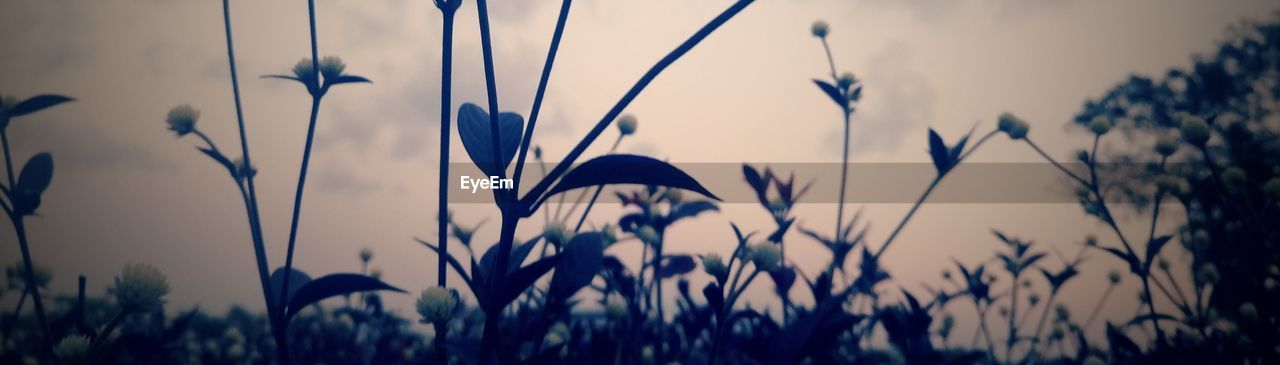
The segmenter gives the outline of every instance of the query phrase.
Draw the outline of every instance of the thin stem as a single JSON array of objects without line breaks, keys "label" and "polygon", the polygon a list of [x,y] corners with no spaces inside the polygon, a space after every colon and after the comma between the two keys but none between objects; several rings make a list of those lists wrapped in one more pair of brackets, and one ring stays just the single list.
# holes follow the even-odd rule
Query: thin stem
[{"label": "thin stem", "polygon": [[[495,174],[500,178],[506,178],[505,166],[500,156],[505,155],[502,151],[499,123],[499,108],[492,50],[492,41],[486,0],[476,0],[481,40],[490,122],[492,151],[495,151],[493,160]],[[502,189],[494,189],[495,197],[504,194]],[[503,199],[498,199],[499,204],[504,204]],[[516,191],[512,189],[512,195]]]},{"label": "thin stem", "polygon": [[[604,185],[595,187],[595,191],[591,199],[586,206],[582,215],[579,219],[574,229],[574,233],[578,233],[586,220],[591,210],[597,201],[604,189]],[[613,144],[608,154],[612,154],[615,153],[620,143],[625,136],[625,135],[620,134]]]},{"label": "thin stem", "polygon": [[563,0],[556,25],[535,96],[534,101],[521,143],[514,174],[514,191],[518,192],[528,151],[542,104],[544,96],[560,43],[572,4],[572,0]]},{"label": "thin stem", "polygon": [[1090,185],[1089,182],[1078,176],[1067,169],[1050,156],[1029,138],[1022,138],[1036,152],[1069,177],[1086,186]]},{"label": "thin stem", "polygon": [[831,76],[833,81],[838,81],[839,79],[834,62],[833,56],[826,38],[824,35],[824,37],[820,37],[828,62],[830,68]]},{"label": "thin stem", "polygon": [[[455,11],[442,9],[443,14],[442,61],[440,136],[440,165],[438,191],[438,212],[437,210],[439,253],[438,251],[437,282],[439,287],[447,287],[447,276],[446,267],[448,255],[448,198],[449,158],[451,135],[450,129],[452,121],[450,113],[451,107],[452,46]],[[435,326],[437,363],[443,364],[447,363],[448,357],[447,350],[445,346],[447,334],[447,323],[438,320]]]},{"label": "thin stem", "polygon": [[[11,221],[18,239],[24,267],[24,278],[32,299],[35,312],[44,338],[47,344],[52,344],[53,338],[49,328],[41,294],[36,284],[34,266],[30,252],[28,239],[23,216],[15,213],[10,215]],[[10,149],[6,129],[0,129],[0,144],[2,144],[5,160],[9,189],[16,190],[16,177],[13,171],[12,155]]]},{"label": "thin stem", "polygon": [[[835,227],[835,235],[832,237],[838,242],[842,242],[844,237],[842,227],[844,223],[843,217],[844,213],[847,183],[849,151],[850,145],[851,114],[847,106],[842,109],[844,121],[843,128],[844,132],[843,137],[843,148],[841,158],[841,174],[837,212],[837,217]],[[826,47],[826,41],[824,36],[823,41],[824,47]],[[828,50],[828,57],[830,55]]]},{"label": "thin stem", "polygon": [[684,55],[713,32],[755,1],[753,0],[739,0],[705,25],[689,38],[647,71],[601,119],[575,147],[571,150],[567,156],[554,167],[547,177],[534,186],[521,200],[522,206],[527,208],[523,215],[528,216],[537,208],[536,203],[541,201],[542,196],[560,176],[562,176],[577,159],[630,103],[663,71],[669,66]]},{"label": "thin stem", "polygon": [[1116,286],[1117,285],[1110,285],[1104,292],[1097,303],[1095,305],[1090,315],[1084,323],[1082,324],[1081,329],[1082,331],[1087,329],[1090,325],[1097,317],[1100,313],[1102,308],[1110,295]]},{"label": "thin stem", "polygon": [[[278,328],[275,319],[279,316],[271,290],[265,247],[257,203],[257,199],[253,173],[248,173],[245,178],[247,189],[247,197],[245,203],[255,255],[255,259],[264,300],[266,305],[272,331],[277,336],[283,336],[283,331]],[[229,0],[223,0],[223,8],[225,35],[227,46],[228,61],[242,155],[245,166],[253,166],[247,140],[247,133],[243,111],[235,57],[230,12]],[[282,344],[277,343],[277,348],[283,349]],[[241,187],[243,197],[245,188]]]}]

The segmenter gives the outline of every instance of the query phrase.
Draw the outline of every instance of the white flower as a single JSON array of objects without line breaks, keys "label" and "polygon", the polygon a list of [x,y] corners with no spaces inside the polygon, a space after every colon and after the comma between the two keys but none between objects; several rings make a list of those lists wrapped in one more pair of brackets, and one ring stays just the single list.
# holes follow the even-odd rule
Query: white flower
[{"label": "white flower", "polygon": [[88,337],[84,335],[71,335],[65,337],[58,342],[52,350],[56,358],[66,363],[80,363],[88,358],[91,343]]},{"label": "white flower", "polygon": [[458,300],[450,289],[442,287],[432,287],[423,291],[416,303],[417,312],[422,316],[422,323],[436,323],[447,322],[452,316],[454,311],[458,304]]},{"label": "white flower", "polygon": [[169,129],[175,133],[180,137],[184,136],[195,131],[195,126],[200,115],[199,111],[190,105],[185,104],[173,108],[169,111],[166,120]]},{"label": "white flower", "polygon": [[1167,134],[1160,137],[1155,144],[1155,149],[1161,156],[1170,156],[1176,152],[1180,144],[1180,142],[1177,137],[1171,134]]},{"label": "white flower", "polygon": [[170,291],[166,276],[159,270],[152,266],[145,264],[126,264],[120,276],[115,278],[115,284],[111,291],[113,292],[119,305],[124,308],[140,310],[146,310],[158,308],[164,303],[163,298]]},{"label": "white flower", "polygon": [[548,223],[544,228],[543,237],[550,243],[556,246],[559,246],[571,240],[573,235],[567,228],[564,222],[559,220]]}]

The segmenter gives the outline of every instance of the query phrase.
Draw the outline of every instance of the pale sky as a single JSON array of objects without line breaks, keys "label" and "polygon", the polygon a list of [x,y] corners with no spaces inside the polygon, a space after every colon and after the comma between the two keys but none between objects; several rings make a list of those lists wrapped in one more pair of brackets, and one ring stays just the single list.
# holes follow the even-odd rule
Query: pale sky
[{"label": "pale sky", "polygon": [[[1085,99],[1096,97],[1131,74],[1158,75],[1168,68],[1188,66],[1193,54],[1212,51],[1227,27],[1244,19],[1266,19],[1278,6],[1265,1],[1155,0],[1110,1],[764,0],[752,5],[660,76],[626,111],[639,117],[639,132],[623,144],[622,150],[677,162],[838,162],[840,115],[809,80],[828,74],[820,43],[808,33],[813,20],[827,20],[837,67],[864,79],[864,98],[854,119],[852,160],[864,162],[927,162],[925,131],[931,126],[951,141],[977,123],[989,131],[1000,112],[1011,111],[1032,123],[1031,135],[1056,156],[1066,158],[1085,143],[1082,131],[1066,127]],[[217,314],[233,303],[262,307],[243,207],[224,171],[194,150],[194,138],[175,139],[162,121],[168,108],[188,102],[203,111],[200,126],[228,151],[238,151],[219,1],[144,1],[8,0],[0,5],[0,93],[22,97],[59,92],[79,101],[14,122],[9,131],[18,162],[39,151],[52,151],[58,168],[38,217],[27,220],[36,260],[55,269],[54,292],[73,293],[76,273],[89,276],[90,293],[102,293],[125,262],[147,262],[163,270],[172,282],[171,309],[195,305]],[[435,284],[435,256],[412,241],[412,237],[433,237],[439,124],[440,15],[429,0],[319,0],[319,54],[342,56],[349,72],[370,78],[375,84],[340,87],[324,99],[295,263],[310,274],[358,270],[357,251],[363,246],[375,249],[374,264],[388,282],[414,292]],[[535,138],[550,161],[558,160],[651,64],[731,3],[725,0],[578,1],[574,4]],[[310,100],[297,84],[257,77],[285,72],[309,52],[305,1],[233,1],[233,21],[245,108],[272,265],[282,265],[293,193]],[[995,227],[1066,251],[1099,226],[1073,205],[926,205],[885,259],[895,279],[886,289],[936,282],[953,257],[973,264],[1000,247],[988,232]],[[491,1],[497,76],[502,108],[527,116],[560,1]],[[727,254],[732,241],[728,220],[762,231],[769,228],[758,206],[736,205],[675,228],[669,237],[671,251]],[[474,2],[467,1],[457,15],[454,108],[464,102],[485,103]],[[1038,161],[1028,148],[1000,136],[973,157],[974,162]],[[877,246],[908,206],[883,203],[865,207]],[[827,260],[816,245],[797,234],[789,248],[802,267],[816,267]],[[814,204],[798,209],[805,227],[831,227],[834,205]],[[0,261],[7,265],[19,257],[11,227],[0,228]],[[1099,257],[1080,279],[1098,287],[1114,263]],[[457,206],[460,220],[473,223],[494,213],[490,206]],[[1130,316],[1137,299],[1125,293],[1107,313]],[[408,313],[413,296],[388,295],[390,306]],[[637,261],[635,243],[610,251]],[[611,129],[590,151],[601,154],[616,132]],[[600,207],[592,217],[615,219],[616,207]],[[1067,303],[1083,314],[1093,302],[1087,298]],[[452,161],[467,161],[455,134]],[[522,226],[523,237],[539,230],[540,218]],[[476,241],[492,242],[497,232],[481,232]],[[699,288],[708,278],[699,273],[692,279]],[[763,306],[768,296],[747,298]],[[923,188],[927,181],[903,181]]]}]

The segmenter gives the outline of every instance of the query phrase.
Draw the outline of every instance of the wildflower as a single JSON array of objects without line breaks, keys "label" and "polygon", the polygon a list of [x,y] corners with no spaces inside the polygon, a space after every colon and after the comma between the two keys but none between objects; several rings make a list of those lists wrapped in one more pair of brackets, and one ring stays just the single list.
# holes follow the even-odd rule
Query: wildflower
[{"label": "wildflower", "polygon": [[338,77],[342,75],[346,65],[340,58],[332,56],[325,56],[319,63],[321,73],[327,81]]},{"label": "wildflower", "polygon": [[781,255],[779,248],[771,242],[763,241],[750,246],[752,262],[756,265],[758,269],[765,271],[772,271],[778,267]]},{"label": "wildflower", "polygon": [[120,306],[124,308],[135,310],[148,310],[158,308],[164,303],[163,298],[170,290],[166,276],[159,270],[152,266],[145,264],[126,264],[120,276],[115,278],[115,285],[112,290]]},{"label": "wildflower", "polygon": [[1190,144],[1201,148],[1209,140],[1211,131],[1204,119],[1195,116],[1187,113],[1180,113],[1179,117],[1180,121],[1180,133],[1183,140]]},{"label": "wildflower", "polygon": [[625,136],[630,135],[635,133],[638,126],[638,122],[636,117],[630,114],[625,114],[617,119],[617,126],[621,135]]},{"label": "wildflower", "polygon": [[622,318],[626,315],[627,309],[627,304],[625,299],[618,295],[610,294],[606,300],[606,305],[605,310],[607,317],[614,321]]},{"label": "wildflower", "polygon": [[1107,117],[1103,116],[1095,116],[1091,121],[1089,127],[1091,131],[1095,134],[1100,136],[1106,134],[1110,130],[1113,125],[1111,121]]},{"label": "wildflower", "polygon": [[195,125],[201,113],[192,106],[184,104],[173,108],[169,111],[166,120],[169,130],[174,132],[179,138],[195,131]]},{"label": "wildflower", "polygon": [[63,338],[57,343],[53,349],[54,356],[66,363],[80,363],[87,360],[91,343],[88,337],[84,335],[70,335]]},{"label": "wildflower", "polygon": [[1163,135],[1156,141],[1155,148],[1156,152],[1163,156],[1170,156],[1176,152],[1180,143],[1176,136],[1170,135]]},{"label": "wildflower", "polygon": [[729,269],[725,265],[725,263],[720,255],[714,253],[710,253],[702,257],[702,259],[704,270],[707,274],[711,275],[719,280],[722,278],[727,277]]},{"label": "wildflower", "polygon": [[829,34],[830,28],[828,24],[825,21],[819,20],[813,23],[811,27],[811,32],[813,36],[820,38],[825,38]]},{"label": "wildflower", "polygon": [[373,252],[371,248],[365,247],[360,250],[359,255],[360,260],[364,263],[370,262],[373,256]]},{"label": "wildflower", "polygon": [[302,80],[307,83],[305,80],[314,80],[316,77],[316,73],[312,59],[305,58],[298,61],[292,69],[293,74],[297,79]]},{"label": "wildflower", "polygon": [[458,304],[458,300],[454,293],[449,289],[442,287],[432,287],[423,291],[416,303],[416,307],[417,311],[422,317],[421,323],[427,323],[434,324],[447,322],[452,316],[454,311]]},{"label": "wildflower", "polygon": [[550,243],[554,245],[559,246],[567,242],[571,239],[573,234],[567,229],[563,221],[554,221],[547,224],[544,228],[543,237]]},{"label": "wildflower", "polygon": [[1258,311],[1255,305],[1251,302],[1246,302],[1241,304],[1238,310],[1240,315],[1242,319],[1249,321],[1256,321],[1258,318]]},{"label": "wildflower", "polygon": [[1274,177],[1267,181],[1264,186],[1263,190],[1271,200],[1280,200],[1280,177]]},{"label": "wildflower", "polygon": [[1111,285],[1118,285],[1121,280],[1121,276],[1119,272],[1115,270],[1113,270],[1108,273],[1108,281],[1109,281]]},{"label": "wildflower", "polygon": [[1233,166],[1228,168],[1223,172],[1222,179],[1225,185],[1230,188],[1239,188],[1243,186],[1247,179],[1247,175],[1244,170],[1235,166]]},{"label": "wildflower", "polygon": [[1029,125],[1024,121],[1009,113],[1002,113],[998,119],[998,130],[999,130],[1005,133],[1012,139],[1017,140],[1025,138],[1029,129]]},{"label": "wildflower", "polygon": [[636,230],[635,235],[642,241],[647,244],[655,244],[659,242],[660,237],[656,230],[651,226],[645,225]]},{"label": "wildflower", "polygon": [[848,88],[857,82],[857,80],[854,74],[850,72],[846,72],[841,75],[837,81],[838,85],[843,89],[847,89]]}]

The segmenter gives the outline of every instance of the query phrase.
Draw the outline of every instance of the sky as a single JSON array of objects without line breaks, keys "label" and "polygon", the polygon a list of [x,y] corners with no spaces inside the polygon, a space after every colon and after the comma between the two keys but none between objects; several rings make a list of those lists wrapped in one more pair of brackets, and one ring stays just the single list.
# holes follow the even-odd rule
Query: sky
[{"label": "sky", "polygon": [[[974,127],[989,131],[1000,112],[1011,111],[1031,123],[1031,135],[1054,156],[1066,159],[1087,143],[1085,131],[1067,125],[1086,99],[1097,97],[1131,74],[1152,76],[1190,63],[1193,55],[1212,51],[1228,27],[1246,19],[1265,19],[1279,7],[1265,1],[1153,0],[1115,1],[935,0],[763,0],[753,4],[663,73],[625,110],[639,119],[638,133],[624,141],[619,150],[676,162],[778,164],[840,161],[841,115],[810,81],[829,73],[820,42],[808,33],[813,20],[827,21],[836,68],[858,74],[866,90],[853,120],[851,161],[860,162],[927,162],[925,132],[932,127],[950,141]],[[78,101],[13,122],[9,132],[16,161],[40,151],[51,151],[58,167],[38,216],[27,220],[35,259],[56,271],[52,292],[73,293],[77,274],[87,275],[90,293],[103,293],[125,262],[145,262],[161,268],[172,282],[171,309],[197,305],[216,314],[235,304],[262,307],[243,207],[224,171],[196,151],[194,138],[177,138],[165,129],[164,116],[171,107],[189,103],[202,111],[199,126],[225,150],[238,151],[220,2],[164,0],[9,0],[0,5],[0,94],[24,97],[42,93],[68,94]],[[345,86],[328,94],[321,109],[296,258],[297,267],[314,275],[359,270],[357,251],[368,246],[384,279],[413,293],[435,284],[435,257],[411,239],[434,237],[438,161],[441,16],[429,0],[318,0],[319,54],[341,56],[349,73],[368,77],[374,84]],[[534,139],[551,162],[564,155],[647,68],[731,3],[725,0],[575,1]],[[297,84],[257,76],[284,73],[310,52],[304,1],[232,1],[232,17],[245,111],[272,267],[282,265],[310,98]],[[996,228],[1066,251],[1102,227],[1071,204],[927,204],[884,259],[898,286],[918,291],[954,259],[977,263],[1000,247],[989,232]],[[528,114],[560,3],[553,1],[492,1],[495,70],[501,110]],[[728,221],[762,231],[769,228],[764,212],[753,205],[729,204],[719,213],[676,226],[668,237],[674,252],[728,254],[732,240]],[[468,0],[457,14],[453,111],[465,101],[484,105],[485,91],[474,2]],[[909,206],[903,204],[856,205],[871,222],[871,242],[881,242]],[[973,155],[971,162],[1036,162],[1031,150],[1000,137]],[[834,204],[810,204],[797,208],[803,227],[832,227]],[[804,268],[816,268],[827,260],[817,245],[796,235],[792,257]],[[0,261],[17,261],[17,241],[8,225],[0,228]],[[464,223],[496,215],[491,206],[460,205],[453,208]],[[1114,263],[1099,258],[1080,280],[1101,283]],[[1125,298],[1105,309],[1116,318],[1131,315],[1136,298]],[[611,248],[610,253],[638,261],[637,243]],[[620,213],[617,206],[601,206],[591,217],[601,223]],[[769,285],[760,285],[747,302],[767,306]],[[409,311],[413,297],[386,296],[393,309]],[[611,129],[587,154],[604,154],[616,132]],[[455,133],[451,160],[468,161]],[[520,229],[527,238],[540,230],[536,219]],[[1080,298],[1067,304],[1084,312],[1093,301]],[[925,188],[926,180],[903,180],[901,186]],[[496,241],[497,232],[484,231],[477,241]],[[1125,147],[1109,142],[1104,152]]]}]

